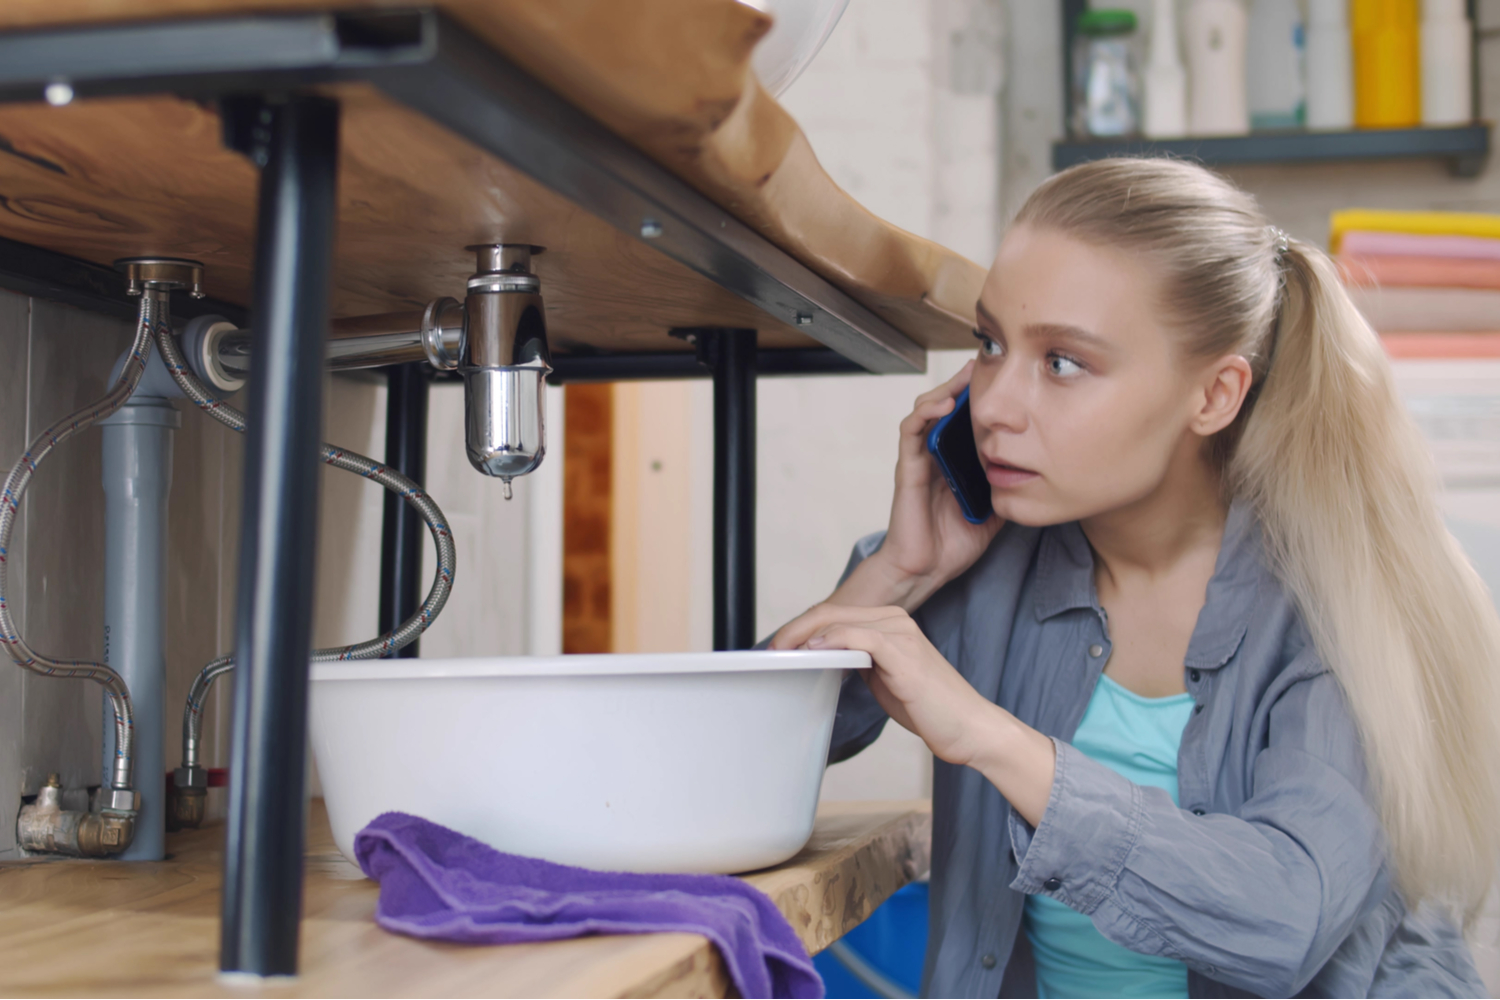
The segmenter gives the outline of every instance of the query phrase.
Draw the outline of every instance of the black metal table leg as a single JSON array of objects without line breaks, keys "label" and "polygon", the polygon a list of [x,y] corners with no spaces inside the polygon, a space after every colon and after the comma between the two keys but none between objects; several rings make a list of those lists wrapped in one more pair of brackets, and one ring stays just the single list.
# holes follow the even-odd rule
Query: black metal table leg
[{"label": "black metal table leg", "polygon": [[318,495],[324,342],[329,315],[329,285],[333,240],[339,116],[337,103],[318,97],[297,96],[248,109],[253,156],[261,163],[253,319],[258,334],[249,386],[235,648],[236,664],[220,969],[266,976],[295,974],[297,966],[305,831],[304,780]]},{"label": "black metal table leg", "polygon": [[[394,630],[420,607],[423,597],[421,580],[424,524],[420,514],[396,494],[386,491],[384,496],[379,615],[379,629],[382,634]],[[425,362],[388,367],[385,464],[419,484],[425,486],[425,447],[427,428],[429,382]],[[391,654],[395,658],[417,657],[420,639]]]},{"label": "black metal table leg", "polygon": [[755,641],[756,404],[757,331],[741,329],[703,329],[687,331],[696,339],[700,360],[714,372],[714,614],[713,645],[715,650],[750,649]]}]

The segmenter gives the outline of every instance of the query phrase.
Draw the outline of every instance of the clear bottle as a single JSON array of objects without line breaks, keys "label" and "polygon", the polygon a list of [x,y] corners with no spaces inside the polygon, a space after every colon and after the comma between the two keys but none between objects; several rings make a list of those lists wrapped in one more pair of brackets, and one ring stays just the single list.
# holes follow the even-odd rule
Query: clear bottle
[{"label": "clear bottle", "polygon": [[1137,21],[1134,13],[1128,10],[1101,9],[1086,11],[1076,20],[1071,119],[1073,133],[1079,136],[1110,137],[1134,134],[1139,130],[1139,82],[1134,61],[1133,44]]},{"label": "clear bottle", "polygon": [[1254,0],[1249,13],[1247,53],[1247,99],[1252,129],[1285,129],[1302,128],[1305,119],[1304,51],[1304,29],[1299,0]]},{"label": "clear bottle", "polygon": [[1347,14],[1348,0],[1309,0],[1306,42],[1306,119],[1308,128],[1323,130],[1347,130],[1353,126],[1353,77],[1350,29]]}]

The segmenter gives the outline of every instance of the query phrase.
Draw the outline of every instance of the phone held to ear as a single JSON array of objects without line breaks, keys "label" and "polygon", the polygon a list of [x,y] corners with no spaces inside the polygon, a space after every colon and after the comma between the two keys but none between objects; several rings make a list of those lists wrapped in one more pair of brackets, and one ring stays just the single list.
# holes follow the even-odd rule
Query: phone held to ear
[{"label": "phone held to ear", "polygon": [[978,455],[970,413],[969,392],[967,386],[958,397],[954,410],[937,422],[929,432],[927,445],[956,499],[964,518],[972,524],[984,524],[993,513],[990,485]]}]

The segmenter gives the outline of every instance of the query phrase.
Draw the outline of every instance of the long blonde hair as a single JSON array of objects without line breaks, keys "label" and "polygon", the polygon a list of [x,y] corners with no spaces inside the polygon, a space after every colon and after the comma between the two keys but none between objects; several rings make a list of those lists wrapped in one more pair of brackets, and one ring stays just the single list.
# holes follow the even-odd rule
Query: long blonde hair
[{"label": "long blonde hair", "polygon": [[1252,197],[1204,168],[1174,160],[1117,158],[1080,165],[1048,179],[1027,201],[1015,221],[1144,256],[1161,277],[1161,305],[1189,359],[1243,354],[1254,372],[1251,394],[1233,425],[1212,442],[1230,494],[1252,501],[1261,521],[1269,562],[1294,597],[1323,661],[1340,682],[1361,737],[1398,884],[1410,905],[1431,898],[1475,914],[1500,859],[1500,694],[1500,622],[1486,587],[1444,525],[1437,497],[1438,480],[1427,448],[1396,394],[1392,372],[1378,338],[1348,298],[1327,255],[1272,228]]}]

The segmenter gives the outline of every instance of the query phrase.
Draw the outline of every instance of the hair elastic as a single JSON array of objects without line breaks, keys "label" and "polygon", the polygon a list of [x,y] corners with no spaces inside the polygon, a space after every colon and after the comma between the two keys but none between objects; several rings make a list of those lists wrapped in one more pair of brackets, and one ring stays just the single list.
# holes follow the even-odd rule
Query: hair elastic
[{"label": "hair elastic", "polygon": [[1275,256],[1279,260],[1285,256],[1289,249],[1289,245],[1290,237],[1285,231],[1275,226],[1268,226],[1267,229],[1273,239],[1275,248]]}]

